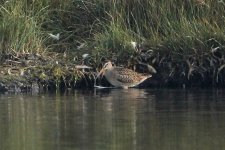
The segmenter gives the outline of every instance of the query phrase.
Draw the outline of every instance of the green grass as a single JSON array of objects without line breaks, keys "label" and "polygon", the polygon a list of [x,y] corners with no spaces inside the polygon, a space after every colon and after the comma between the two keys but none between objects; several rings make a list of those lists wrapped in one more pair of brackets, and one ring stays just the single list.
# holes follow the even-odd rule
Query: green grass
[{"label": "green grass", "polygon": [[[0,54],[15,52],[35,52],[40,53],[46,51],[65,52],[72,52],[81,55],[84,53],[91,53],[93,64],[99,65],[103,59],[111,59],[123,64],[128,61],[132,62],[137,52],[132,47],[130,42],[134,41],[140,44],[147,45],[146,51],[150,49],[165,54],[174,54],[174,58],[196,55],[201,55],[204,53],[210,53],[212,49],[219,46],[223,47],[225,43],[225,3],[213,0],[205,0],[205,5],[196,4],[194,0],[137,0],[133,1],[127,0],[122,1],[108,0],[63,0],[65,1],[57,0],[8,0],[0,3]],[[57,41],[49,37],[49,33],[55,34],[60,33],[60,40]],[[86,47],[80,49],[76,48],[82,43],[86,43]]]}]

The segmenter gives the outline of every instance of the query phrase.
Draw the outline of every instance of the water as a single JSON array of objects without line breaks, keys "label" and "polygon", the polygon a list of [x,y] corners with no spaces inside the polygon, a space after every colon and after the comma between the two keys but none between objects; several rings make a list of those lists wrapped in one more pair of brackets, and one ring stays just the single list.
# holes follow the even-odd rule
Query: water
[{"label": "water", "polygon": [[157,89],[130,89],[126,90],[120,89],[107,90],[73,91],[65,93],[43,94],[31,95],[33,94],[25,94],[11,95],[13,94],[0,95],[0,150],[150,150],[210,150],[214,149],[225,150],[225,94],[224,90],[172,90],[167,89],[161,90]]}]

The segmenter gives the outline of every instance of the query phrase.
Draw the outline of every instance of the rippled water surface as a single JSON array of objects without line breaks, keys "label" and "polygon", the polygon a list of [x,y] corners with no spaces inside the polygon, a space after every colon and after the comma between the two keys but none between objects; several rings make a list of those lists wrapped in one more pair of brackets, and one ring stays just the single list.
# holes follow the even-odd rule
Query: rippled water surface
[{"label": "rippled water surface", "polygon": [[0,95],[0,150],[151,150],[212,150],[216,149],[221,150],[225,150],[225,90],[201,90],[197,89],[193,90],[151,89],[130,89],[126,90],[120,89],[113,89],[111,90],[90,90],[82,91],[80,90],[63,93],[45,94],[20,94],[16,95],[12,94],[4,94]]}]

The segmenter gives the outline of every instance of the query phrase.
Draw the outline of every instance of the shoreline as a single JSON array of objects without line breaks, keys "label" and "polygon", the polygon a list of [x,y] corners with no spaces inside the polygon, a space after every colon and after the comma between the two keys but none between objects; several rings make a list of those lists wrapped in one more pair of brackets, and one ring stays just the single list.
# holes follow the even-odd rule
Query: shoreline
[{"label": "shoreline", "polygon": [[[94,84],[97,72],[100,70],[105,61],[101,62],[99,66],[91,64],[85,63],[86,60],[82,59],[75,61],[72,58],[76,56],[68,53],[69,58],[62,53],[56,53],[30,54],[17,54],[16,58],[10,53],[11,57],[7,57],[0,67],[1,68],[0,81],[0,91],[5,92],[9,91],[16,92],[23,92],[45,90],[49,89],[53,90],[62,89],[60,90],[86,88],[94,88]],[[206,55],[198,60],[194,57],[190,57],[186,60],[185,57],[175,60],[176,55],[159,54],[159,51],[154,51],[150,54],[145,53],[145,51],[141,51],[139,54],[135,53],[136,57],[139,57],[139,61],[134,61],[134,64],[126,65],[128,64],[118,64],[131,69],[135,68],[137,72],[153,74],[151,78],[147,80],[138,87],[143,88],[190,88],[195,87],[204,88],[221,88],[225,87],[225,75],[224,65],[219,62],[220,58],[216,58],[214,53]],[[104,86],[111,86],[103,76],[102,80],[98,79],[96,84]],[[225,54],[221,53],[222,58],[224,58]],[[214,65],[209,62],[213,59]],[[148,59],[141,58],[148,56]]]}]

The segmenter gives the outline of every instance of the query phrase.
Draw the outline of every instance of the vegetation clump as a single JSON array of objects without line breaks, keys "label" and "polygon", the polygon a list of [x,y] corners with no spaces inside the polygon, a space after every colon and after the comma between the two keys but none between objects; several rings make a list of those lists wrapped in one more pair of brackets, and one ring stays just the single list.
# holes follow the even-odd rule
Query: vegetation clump
[{"label": "vegetation clump", "polygon": [[[146,84],[149,86],[202,86],[224,86],[225,62],[225,2],[212,0],[172,0],[168,1],[150,0],[121,1],[109,0],[67,0],[63,1],[57,0],[8,0],[0,2],[0,54],[2,78],[17,66],[18,72],[31,73],[30,78],[26,80],[41,83],[51,81],[58,86],[61,81],[67,81],[65,85],[69,85],[87,77],[85,73],[76,68],[75,65],[85,64],[94,68],[94,72],[98,70],[107,58],[108,59],[126,67],[133,68],[142,72],[154,72],[153,79]],[[89,57],[84,61],[83,54],[89,54]],[[88,78],[93,78],[93,73],[89,72]],[[9,65],[11,60],[12,65],[3,67],[5,64]],[[29,57],[36,59],[31,61]]]}]

